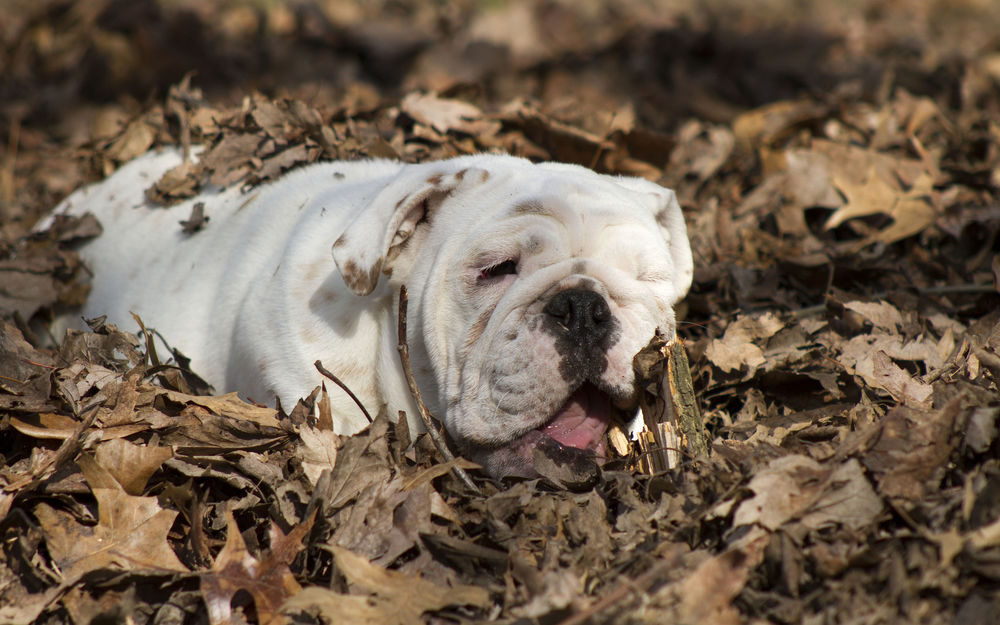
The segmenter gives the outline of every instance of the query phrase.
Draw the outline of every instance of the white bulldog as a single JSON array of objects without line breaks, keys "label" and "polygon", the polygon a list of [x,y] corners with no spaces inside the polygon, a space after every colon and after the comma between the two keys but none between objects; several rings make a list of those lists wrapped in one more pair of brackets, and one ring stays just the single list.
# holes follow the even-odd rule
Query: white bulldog
[{"label": "white bulldog", "polygon": [[[143,192],[182,159],[177,149],[152,152],[125,165],[106,180],[73,193],[55,211],[74,214],[94,213],[105,232],[80,250],[95,276],[84,316],[108,315],[111,322],[130,325],[133,311],[191,358],[191,367],[219,390],[235,390],[259,402],[280,400],[286,408],[320,384],[316,359],[342,379],[372,412],[385,404],[392,416],[405,409],[412,427],[422,429],[396,351],[398,287],[405,284],[409,291],[408,336],[413,372],[431,411],[442,419],[458,449],[495,475],[533,475],[533,447],[544,446],[573,454],[604,456],[605,432],[616,411],[635,413],[637,398],[631,359],[658,330],[671,338],[675,329],[674,304],[687,293],[692,277],[692,258],[683,217],[673,192],[642,179],[601,175],[578,166],[483,154],[415,165],[382,160],[320,163],[293,171],[273,183],[255,188],[212,189],[173,208],[149,207]],[[357,407],[340,389],[331,389],[336,431],[349,435],[368,424]],[[202,231],[185,235],[180,224],[200,202],[209,220]]]}]

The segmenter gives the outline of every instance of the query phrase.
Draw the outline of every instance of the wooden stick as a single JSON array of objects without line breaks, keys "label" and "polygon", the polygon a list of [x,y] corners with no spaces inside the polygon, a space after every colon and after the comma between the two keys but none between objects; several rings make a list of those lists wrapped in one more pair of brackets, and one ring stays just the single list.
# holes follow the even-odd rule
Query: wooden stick
[{"label": "wooden stick", "polygon": [[709,456],[709,444],[695,394],[683,341],[675,337],[668,343],[658,334],[634,358],[633,365],[641,392],[640,406],[646,428],[638,440],[642,455],[639,468],[648,473],[658,473],[678,467],[682,457],[703,458]]},{"label": "wooden stick", "polygon": [[[407,311],[407,291],[405,285],[400,287],[398,311],[398,349],[403,370],[412,395],[417,405],[421,418],[432,441],[447,463],[455,460],[455,456],[450,451],[443,437],[435,426],[433,417],[424,403],[411,369],[407,339],[406,315]],[[465,485],[478,494],[481,492],[461,466],[453,465],[452,470],[455,474]]]},{"label": "wooden stick", "polygon": [[688,443],[688,450],[697,458],[707,458],[709,454],[709,443],[694,389],[686,353],[682,339],[676,338],[667,344],[668,354],[667,366],[668,370],[668,385],[676,419]]}]

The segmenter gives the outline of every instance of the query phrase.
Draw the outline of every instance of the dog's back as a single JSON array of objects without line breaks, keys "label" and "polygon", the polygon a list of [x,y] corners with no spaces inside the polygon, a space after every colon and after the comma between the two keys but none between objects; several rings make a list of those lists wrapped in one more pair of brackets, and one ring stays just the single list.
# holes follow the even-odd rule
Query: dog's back
[{"label": "dog's back", "polygon": [[[82,327],[82,318],[108,315],[108,320],[128,329],[136,329],[130,313],[137,313],[148,327],[154,328],[192,359],[192,367],[219,389],[232,386],[227,379],[236,318],[248,298],[282,297],[265,286],[288,257],[288,250],[274,245],[274,241],[288,241],[288,245],[318,246],[331,274],[336,272],[328,249],[374,187],[373,178],[390,178],[402,165],[391,161],[330,162],[311,165],[284,175],[279,186],[209,188],[192,199],[173,206],[153,206],[146,200],[146,190],[183,161],[179,149],[152,151],[124,165],[105,180],[74,192],[55,209],[54,214],[94,214],[103,226],[104,234],[80,247],[81,256],[93,275],[91,291],[84,309],[64,317],[54,326],[57,338],[66,327]],[[186,234],[181,223],[189,218],[196,203],[200,203],[208,220],[200,231]]]}]

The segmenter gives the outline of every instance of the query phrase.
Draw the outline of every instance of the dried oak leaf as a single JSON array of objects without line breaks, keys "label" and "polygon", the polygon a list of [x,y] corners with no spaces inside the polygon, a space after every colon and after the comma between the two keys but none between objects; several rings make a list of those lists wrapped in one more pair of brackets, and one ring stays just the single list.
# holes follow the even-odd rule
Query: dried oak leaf
[{"label": "dried oak leaf", "polygon": [[344,548],[335,545],[327,547],[334,555],[338,570],[344,574],[350,584],[363,591],[365,595],[345,595],[320,587],[307,588],[284,604],[282,610],[286,613],[296,613],[315,608],[327,621],[334,623],[351,623],[357,625],[422,625],[424,613],[437,611],[450,606],[471,606],[484,609],[492,605],[488,592],[482,588],[466,585],[448,587],[435,584],[420,577],[385,569],[376,565]]},{"label": "dried oak leaf", "polygon": [[898,401],[916,407],[930,408],[933,388],[912,375],[895,363],[893,359],[924,362],[930,371],[941,367],[943,358],[932,341],[912,341],[905,344],[901,336],[872,333],[857,336],[840,346],[842,351],[839,360],[850,374],[858,376],[868,385],[885,391]]},{"label": "dried oak leaf", "polygon": [[855,531],[860,530],[871,524],[882,510],[882,503],[865,476],[860,464],[854,458],[834,467],[825,466],[806,456],[788,455],[773,460],[750,480],[748,488],[755,493],[754,497],[741,503],[734,514],[733,527],[756,524],[772,531],[787,525],[786,530],[804,532],[839,525]]},{"label": "dried oak leaf", "polygon": [[301,592],[301,588],[288,567],[303,547],[302,540],[312,527],[315,517],[310,518],[285,535],[275,525],[271,526],[270,537],[271,547],[270,552],[262,561],[251,555],[236,523],[231,510],[227,510],[227,542],[217,556],[211,570],[201,574],[201,590],[208,609],[210,624],[215,625],[233,622],[231,602],[238,591],[245,591],[252,596],[260,625],[271,625],[288,622],[288,618],[279,612],[283,602]]},{"label": "dried oak leaf", "polygon": [[51,356],[35,349],[24,338],[20,330],[14,325],[0,318],[0,409],[26,411],[25,412],[51,410],[55,406],[50,402],[51,380],[50,374],[55,362]]},{"label": "dried oak leaf", "polygon": [[388,483],[392,472],[389,465],[391,457],[387,440],[389,422],[383,410],[368,429],[353,436],[342,439],[343,445],[337,451],[336,463],[333,467],[325,495],[323,496],[328,510],[336,510],[345,506],[371,487]]},{"label": "dried oak leaf", "polygon": [[456,131],[476,136],[483,135],[490,136],[496,134],[501,128],[500,122],[483,119],[483,112],[477,107],[469,103],[453,99],[444,99],[432,94],[409,93],[400,104],[401,110],[419,123],[441,133]]},{"label": "dried oak leaf", "polygon": [[917,179],[909,190],[902,191],[887,183],[873,166],[869,171],[865,181],[859,184],[834,175],[834,184],[845,196],[848,201],[831,215],[825,225],[825,229],[831,229],[850,219],[879,214],[883,214],[892,218],[892,223],[868,236],[868,240],[891,243],[918,233],[935,222],[936,210],[924,197],[931,194],[933,181],[929,175],[924,175]]},{"label": "dried oak leaf", "polygon": [[265,138],[259,134],[231,134],[225,137],[202,156],[201,162],[208,173],[211,184],[224,187],[239,181],[253,169],[251,163],[257,156],[258,148]]},{"label": "dried oak leaf", "polygon": [[72,515],[40,502],[34,510],[44,533],[49,552],[67,580],[73,580],[90,571],[109,567],[133,571],[172,572],[188,572],[187,568],[181,563],[167,541],[167,536],[176,516],[176,511],[162,509],[156,497],[136,497],[117,489],[95,488],[93,492],[98,504],[98,524],[92,527],[79,524]]},{"label": "dried oak leaf", "polygon": [[0,315],[19,315],[27,321],[41,308],[53,306],[69,296],[67,304],[82,303],[82,295],[79,302],[75,302],[71,277],[80,265],[79,257],[75,252],[60,249],[56,245],[46,242],[34,242],[20,248],[13,257],[0,259]]},{"label": "dried oak leaf", "polygon": [[862,459],[864,466],[876,476],[880,494],[906,506],[917,504],[928,494],[937,490],[952,450],[958,441],[953,431],[960,404],[954,401],[938,410],[922,410],[901,406],[894,407],[879,423],[881,430],[878,440],[873,447]]},{"label": "dried oak leaf", "polygon": [[52,216],[52,221],[45,233],[46,237],[50,240],[62,243],[69,243],[99,236],[104,230],[94,215],[89,212],[81,216],[60,214]]},{"label": "dried oak leaf", "polygon": [[186,160],[180,164],[168,170],[153,186],[146,190],[145,197],[151,203],[168,205],[194,196],[201,191],[205,172],[205,168],[202,163],[191,160]]},{"label": "dried oak leaf", "polygon": [[768,312],[762,315],[741,315],[726,328],[723,337],[711,341],[707,347],[705,354],[707,358],[724,372],[738,371],[744,368],[748,369],[747,377],[752,376],[753,372],[765,363],[764,350],[755,343],[769,338],[785,327],[785,323],[772,313]]},{"label": "dried oak leaf", "polygon": [[131,160],[147,152],[156,140],[157,129],[144,118],[138,118],[130,122],[123,131],[114,140],[105,152],[105,156],[119,163]]},{"label": "dried oak leaf", "polygon": [[142,493],[149,479],[165,461],[173,457],[173,452],[169,447],[150,445],[137,445],[122,439],[114,439],[98,444],[95,454],[96,463],[113,477],[124,491],[134,496]]},{"label": "dried oak leaf", "polygon": [[160,394],[171,401],[183,404],[191,404],[200,406],[220,416],[251,422],[267,427],[280,427],[277,417],[276,409],[257,406],[241,399],[236,392],[215,396],[197,396],[170,390],[163,390]]},{"label": "dried oak leaf", "polygon": [[844,307],[857,313],[869,321],[875,326],[881,328],[891,331],[896,331],[903,326],[904,321],[901,312],[891,304],[883,301],[873,302],[852,301],[844,304]]}]

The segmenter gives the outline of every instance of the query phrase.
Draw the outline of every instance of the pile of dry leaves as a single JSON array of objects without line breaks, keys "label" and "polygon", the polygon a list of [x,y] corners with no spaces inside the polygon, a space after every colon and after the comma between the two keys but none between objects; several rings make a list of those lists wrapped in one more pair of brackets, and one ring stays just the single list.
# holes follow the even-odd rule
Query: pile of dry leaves
[{"label": "pile of dry leaves", "polygon": [[[752,12],[725,0],[685,3],[528,0],[488,3],[287,1],[14,0],[20,9],[0,27],[0,114],[5,132],[0,163],[0,622],[271,623],[740,623],[995,623],[1000,606],[1000,21],[988,1],[766,2]],[[211,184],[254,185],[314,160],[376,156],[418,161],[492,149],[650,178],[679,191],[696,255],[695,283],[679,315],[712,445],[707,457],[688,457],[676,471],[645,476],[621,462],[607,465],[594,486],[571,491],[542,480],[495,484],[473,470],[478,493],[459,482],[429,441],[381,418],[356,437],[336,437],[322,388],[285,413],[213,395],[150,330],[131,334],[97,321],[90,332],[47,338],[45,321],[86,297],[86,271],[71,247],[101,231],[95,220],[58,221],[47,233],[29,234],[30,225],[63,195],[157,145],[206,146],[199,163],[174,170],[148,190],[151,200],[168,204]],[[196,231],[211,216],[196,213],[178,227]]]}]

